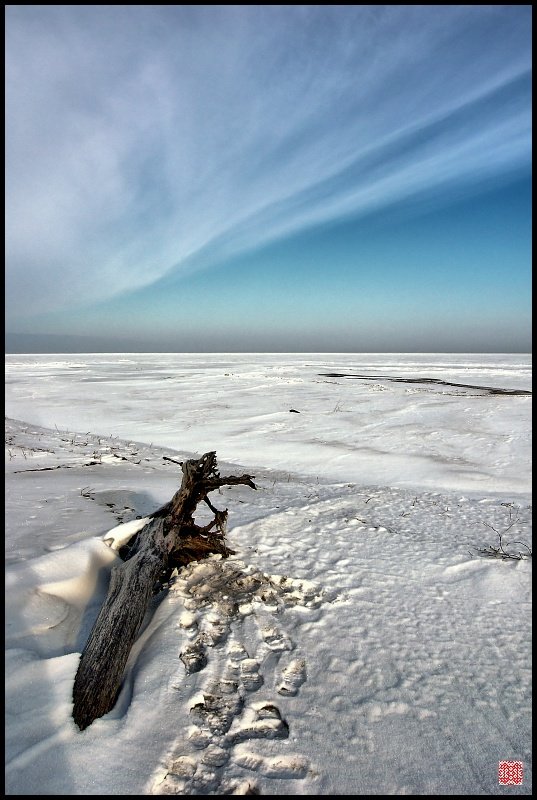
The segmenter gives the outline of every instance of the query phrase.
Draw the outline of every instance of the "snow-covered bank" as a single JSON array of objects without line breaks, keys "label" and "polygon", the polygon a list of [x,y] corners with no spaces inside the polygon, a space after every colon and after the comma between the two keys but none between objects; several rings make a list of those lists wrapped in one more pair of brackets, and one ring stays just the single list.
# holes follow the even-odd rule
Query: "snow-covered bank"
[{"label": "snow-covered bank", "polygon": [[[287,365],[283,377],[262,355],[256,381],[253,356],[241,373],[238,356],[209,356],[195,381],[193,355],[174,391],[167,387],[175,379],[144,372],[147,356],[60,357],[14,357],[9,372],[8,412],[14,415],[18,401],[31,423],[6,421],[6,777],[8,794],[231,794],[257,790],[262,794],[531,794],[531,560],[503,561],[479,557],[476,550],[497,541],[495,530],[531,545],[528,442],[531,431],[528,397],[463,397],[435,391],[416,396],[401,385],[380,389],[306,381],[303,366]],[[229,509],[229,542],[237,554],[226,562],[215,557],[185,570],[153,606],[131,657],[123,690],[114,710],[81,733],[71,720],[71,692],[79,655],[106,591],[109,572],[118,555],[105,542],[111,529],[147,515],[172,496],[178,481],[177,461],[192,454],[186,445],[174,450],[170,440],[181,427],[196,453],[215,448],[225,473],[253,472],[259,489],[228,487],[216,501]],[[390,484],[338,478],[341,462],[319,471],[330,445],[319,437],[311,465],[302,446],[313,422],[347,445],[349,472],[363,468],[352,456],[352,442],[363,435],[357,422],[369,420],[369,436],[377,429],[389,473],[405,451],[405,443],[439,463],[431,488],[417,459],[407,459],[404,479]],[[489,362],[482,384],[528,387],[529,372],[521,357],[505,357],[501,367]],[[498,786],[498,760],[523,760],[525,773],[523,786]],[[281,403],[281,428],[260,434],[263,405]],[[443,366],[434,375],[456,379],[467,367]],[[279,462],[256,471],[267,444],[267,462],[280,448]],[[442,467],[455,423],[461,437],[453,437],[451,461]],[[126,377],[120,359],[146,377]],[[70,378],[70,367],[79,365],[88,379]],[[227,452],[242,448],[244,457],[231,464]],[[282,466],[285,459],[303,466],[298,474]],[[35,423],[55,413],[57,417],[48,429]],[[238,431],[240,411],[242,428],[250,426],[252,441]],[[117,439],[120,424],[128,427],[128,440]],[[95,385],[100,388],[82,404],[83,392]],[[157,434],[143,438],[154,416]],[[334,368],[352,357],[324,360]],[[188,671],[201,653],[202,670]],[[407,400],[412,423],[403,424]],[[472,477],[492,472],[489,482]],[[464,441],[469,451],[456,461]]]}]

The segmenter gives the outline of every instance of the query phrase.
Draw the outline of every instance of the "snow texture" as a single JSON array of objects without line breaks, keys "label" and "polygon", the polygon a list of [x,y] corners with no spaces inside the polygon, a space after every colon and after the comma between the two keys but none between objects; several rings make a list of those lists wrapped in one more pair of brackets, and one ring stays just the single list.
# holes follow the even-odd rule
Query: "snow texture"
[{"label": "snow texture", "polygon": [[[531,364],[529,356],[269,355],[130,355],[8,356],[6,394],[6,793],[10,794],[319,794],[531,794],[531,558],[486,558],[478,551],[496,543],[499,532],[509,553],[528,553],[519,542],[531,547],[530,396],[495,394],[474,387],[530,390]],[[178,488],[180,461],[216,449],[222,474],[254,473],[258,492],[243,486],[223,488],[212,501],[229,511],[229,544],[237,553],[228,559],[215,556],[182,569],[152,602],[128,662],[121,693],[113,710],[81,733],[72,720],[72,687],[80,655],[104,598],[117,551]],[[499,760],[523,761],[524,785],[504,787],[498,784]],[[367,380],[323,377],[326,372],[369,376]],[[417,382],[420,376],[472,387]],[[374,376],[414,379],[407,383]]]}]

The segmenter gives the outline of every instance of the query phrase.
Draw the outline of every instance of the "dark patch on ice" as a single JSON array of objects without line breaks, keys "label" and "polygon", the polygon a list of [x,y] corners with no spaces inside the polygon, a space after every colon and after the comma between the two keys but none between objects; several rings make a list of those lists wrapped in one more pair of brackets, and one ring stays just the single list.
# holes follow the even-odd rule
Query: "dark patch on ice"
[{"label": "dark patch on ice", "polygon": [[345,373],[334,373],[319,373],[320,376],[338,378],[349,378],[362,380],[377,381],[383,380],[392,382],[396,382],[420,384],[430,384],[478,390],[485,395],[501,395],[532,396],[531,390],[508,389],[495,387],[481,386],[450,382],[434,378],[407,378],[379,375],[374,376]]}]

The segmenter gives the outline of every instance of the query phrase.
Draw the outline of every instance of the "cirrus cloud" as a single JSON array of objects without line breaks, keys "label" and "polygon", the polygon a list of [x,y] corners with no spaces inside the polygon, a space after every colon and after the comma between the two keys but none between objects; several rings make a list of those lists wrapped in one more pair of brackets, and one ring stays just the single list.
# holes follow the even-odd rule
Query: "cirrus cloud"
[{"label": "cirrus cloud", "polygon": [[151,284],[174,271],[197,268],[322,223],[369,212],[423,192],[441,193],[449,186],[507,175],[531,163],[529,6],[10,6],[7,10],[6,99],[7,273],[8,315],[14,318],[75,303],[90,303]]}]

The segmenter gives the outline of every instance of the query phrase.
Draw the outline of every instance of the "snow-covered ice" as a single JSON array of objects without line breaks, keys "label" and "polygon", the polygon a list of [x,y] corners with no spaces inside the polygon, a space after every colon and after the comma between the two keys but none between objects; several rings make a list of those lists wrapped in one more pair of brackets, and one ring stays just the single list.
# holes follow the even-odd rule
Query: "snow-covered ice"
[{"label": "snow-covered ice", "polygon": [[[234,354],[84,355],[6,356],[6,790],[8,794],[531,794],[531,559],[486,559],[478,551],[498,542],[497,532],[513,555],[531,546],[530,395],[490,393],[489,388],[528,391],[531,387],[531,359],[522,355]],[[80,654],[104,597],[117,550],[178,487],[181,460],[215,449],[223,474],[253,473],[258,489],[226,487],[212,497],[216,506],[229,509],[229,545],[237,552],[229,559],[213,557],[183,569],[153,601],[129,660],[121,693],[115,708],[81,733],[71,719],[71,692]],[[498,761],[523,761],[523,786],[499,786]],[[418,383],[416,377],[444,383]]]}]

